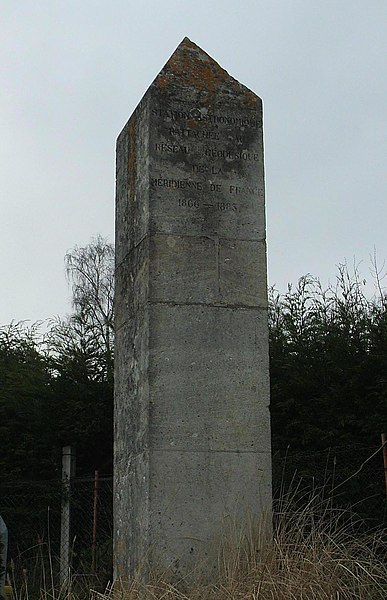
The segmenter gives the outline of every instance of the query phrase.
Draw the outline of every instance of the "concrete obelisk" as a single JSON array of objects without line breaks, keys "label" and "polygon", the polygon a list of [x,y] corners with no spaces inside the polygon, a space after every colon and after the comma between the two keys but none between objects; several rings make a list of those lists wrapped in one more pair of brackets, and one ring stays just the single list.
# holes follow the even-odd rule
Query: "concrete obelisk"
[{"label": "concrete obelisk", "polygon": [[259,97],[235,80],[198,46],[185,38],[156,78],[123,129],[117,141],[116,252],[115,467],[115,534],[114,551],[116,576],[127,580],[146,564],[185,575],[206,556],[215,560],[211,550],[228,520],[235,519],[241,526],[270,509],[271,497],[267,302],[262,104]]}]

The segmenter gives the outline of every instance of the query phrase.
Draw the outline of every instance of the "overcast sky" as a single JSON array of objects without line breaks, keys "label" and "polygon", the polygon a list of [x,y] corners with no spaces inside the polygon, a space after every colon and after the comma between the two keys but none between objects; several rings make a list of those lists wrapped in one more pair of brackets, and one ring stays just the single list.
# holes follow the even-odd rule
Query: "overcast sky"
[{"label": "overcast sky", "polygon": [[362,274],[369,280],[369,257],[376,247],[380,266],[387,257],[386,197],[387,187],[387,0],[239,0],[113,0],[103,2],[96,0],[0,0],[0,152],[1,211],[0,216],[0,324],[23,319],[38,320],[70,312],[69,293],[64,274],[64,253],[75,245],[84,245],[98,233],[114,241],[114,169],[116,137],[147,88],[185,35],[204,49],[232,75],[264,99],[264,120],[268,237],[269,281],[281,290],[307,272],[319,276],[324,284],[335,279],[336,265],[344,260],[362,262]]}]

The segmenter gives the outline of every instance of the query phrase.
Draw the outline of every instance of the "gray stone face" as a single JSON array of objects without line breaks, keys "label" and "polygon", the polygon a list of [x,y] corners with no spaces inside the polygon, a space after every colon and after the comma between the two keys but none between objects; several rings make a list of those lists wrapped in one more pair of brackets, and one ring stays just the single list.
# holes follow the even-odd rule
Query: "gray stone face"
[{"label": "gray stone face", "polygon": [[216,541],[230,518],[243,526],[271,508],[271,490],[266,263],[262,116],[262,101],[228,74],[212,59],[186,37],[154,81],[117,140],[116,249],[115,520],[115,576],[127,579],[146,566],[186,575],[206,557],[216,566]]}]

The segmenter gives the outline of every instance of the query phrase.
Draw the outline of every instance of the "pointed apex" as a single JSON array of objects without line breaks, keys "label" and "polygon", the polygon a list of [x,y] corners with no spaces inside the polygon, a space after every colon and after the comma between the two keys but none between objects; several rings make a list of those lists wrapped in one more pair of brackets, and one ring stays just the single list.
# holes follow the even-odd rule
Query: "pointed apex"
[{"label": "pointed apex", "polygon": [[179,45],[176,50],[178,50],[181,46],[185,46],[193,48],[197,48],[197,49],[201,50],[201,48],[186,36],[185,36]]},{"label": "pointed apex", "polygon": [[180,47],[184,47],[199,51],[206,55],[212,60],[210,56],[202,50],[202,48],[186,36],[185,36],[181,42],[176,49],[175,52],[179,50]]},{"label": "pointed apex", "polygon": [[186,36],[179,45],[154,81],[154,85],[161,92],[166,92],[167,89],[182,88],[200,95],[202,100],[207,99],[211,104],[226,99],[230,100],[230,95],[238,97],[241,102],[250,108],[254,108],[261,102],[257,95],[233,78],[209,55]]}]

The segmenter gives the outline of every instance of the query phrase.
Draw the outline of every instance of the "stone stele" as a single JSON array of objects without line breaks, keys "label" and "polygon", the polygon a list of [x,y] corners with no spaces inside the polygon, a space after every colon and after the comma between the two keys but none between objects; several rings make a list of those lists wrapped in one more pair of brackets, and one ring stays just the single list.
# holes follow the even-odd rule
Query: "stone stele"
[{"label": "stone stele", "polygon": [[118,137],[116,195],[116,296],[114,557],[116,578],[127,581],[137,574],[161,569],[182,577],[201,568],[217,567],[216,545],[230,521],[243,529],[271,508],[271,460],[269,402],[268,346],[262,100],[234,79],[197,45],[185,38],[155,79]]}]

